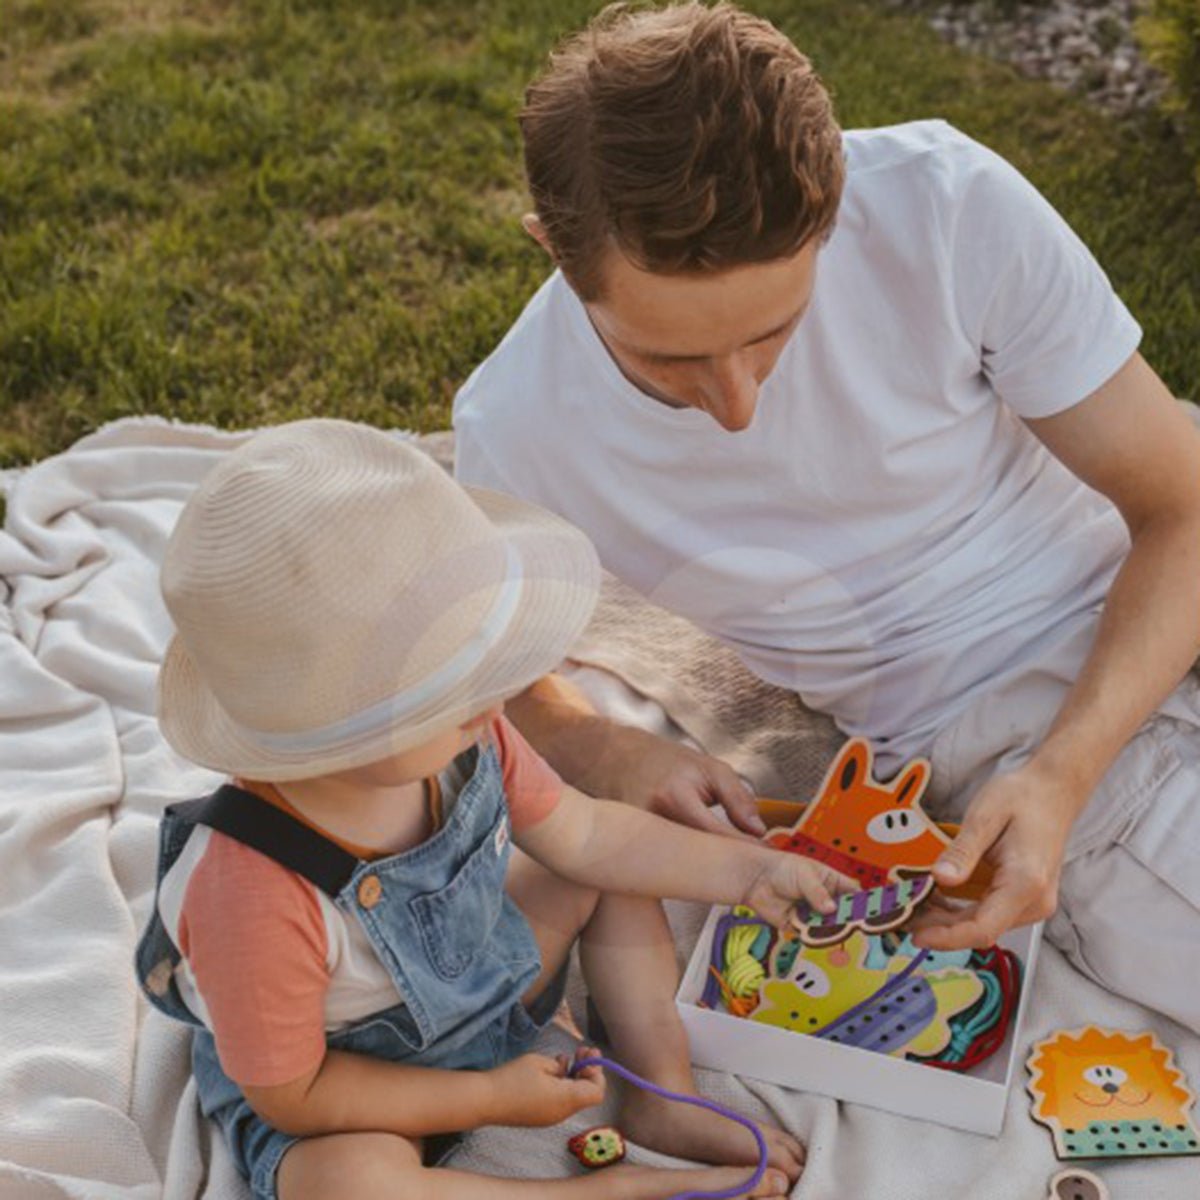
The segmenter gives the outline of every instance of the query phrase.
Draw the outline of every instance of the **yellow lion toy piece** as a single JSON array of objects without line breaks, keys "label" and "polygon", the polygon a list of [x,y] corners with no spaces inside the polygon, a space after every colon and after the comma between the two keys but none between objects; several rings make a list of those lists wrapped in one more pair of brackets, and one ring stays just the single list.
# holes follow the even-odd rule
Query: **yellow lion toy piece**
[{"label": "yellow lion toy piece", "polygon": [[1200,1137],[1187,1112],[1195,1101],[1169,1051],[1150,1033],[1127,1035],[1090,1026],[1076,1031],[1061,1031],[1036,1044],[1026,1064],[1032,1076],[1028,1088],[1034,1100],[1032,1116],[1052,1130],[1059,1159],[1127,1157],[1200,1154]]}]

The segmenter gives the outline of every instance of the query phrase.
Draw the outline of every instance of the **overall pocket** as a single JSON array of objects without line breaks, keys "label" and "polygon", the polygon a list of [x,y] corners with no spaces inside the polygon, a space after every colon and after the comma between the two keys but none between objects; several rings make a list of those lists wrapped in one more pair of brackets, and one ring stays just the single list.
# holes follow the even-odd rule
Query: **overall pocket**
[{"label": "overall pocket", "polygon": [[418,1056],[425,1044],[419,1028],[405,1005],[401,1003],[392,1008],[373,1014],[354,1023],[351,1027],[328,1034],[327,1041],[330,1048],[362,1054],[391,1061],[401,1061]]},{"label": "overall pocket", "polygon": [[504,832],[508,816],[502,815],[497,823],[468,857],[449,883],[440,889],[412,897],[409,905],[429,959],[438,975],[445,980],[456,980],[470,965],[475,957],[487,944],[500,918],[505,898],[504,887],[511,846]]}]

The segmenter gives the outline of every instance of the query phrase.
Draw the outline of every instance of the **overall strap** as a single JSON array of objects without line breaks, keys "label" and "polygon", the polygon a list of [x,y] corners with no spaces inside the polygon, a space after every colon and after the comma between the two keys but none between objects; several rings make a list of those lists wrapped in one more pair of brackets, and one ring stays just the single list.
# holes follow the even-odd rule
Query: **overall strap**
[{"label": "overall strap", "polygon": [[326,837],[257,795],[232,784],[225,784],[209,797],[170,806],[168,811],[186,821],[210,827],[248,846],[301,876],[332,898],[336,898],[350,879],[360,860]]}]

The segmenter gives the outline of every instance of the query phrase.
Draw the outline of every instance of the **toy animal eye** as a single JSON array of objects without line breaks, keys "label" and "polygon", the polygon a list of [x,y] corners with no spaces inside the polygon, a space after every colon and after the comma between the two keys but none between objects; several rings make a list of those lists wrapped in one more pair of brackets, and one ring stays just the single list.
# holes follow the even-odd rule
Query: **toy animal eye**
[{"label": "toy animal eye", "polygon": [[1107,1084],[1121,1086],[1128,1078],[1127,1073],[1119,1068],[1110,1065],[1098,1064],[1087,1068],[1083,1074],[1085,1080],[1099,1087],[1103,1087]]},{"label": "toy animal eye", "polygon": [[797,972],[792,982],[809,998],[820,998],[828,995],[831,989],[830,979],[822,969],[811,963],[804,963]]},{"label": "toy animal eye", "polygon": [[868,835],[874,842],[887,844],[900,843],[912,840],[926,832],[926,824],[908,809],[893,809],[878,814],[868,822],[866,830]]}]

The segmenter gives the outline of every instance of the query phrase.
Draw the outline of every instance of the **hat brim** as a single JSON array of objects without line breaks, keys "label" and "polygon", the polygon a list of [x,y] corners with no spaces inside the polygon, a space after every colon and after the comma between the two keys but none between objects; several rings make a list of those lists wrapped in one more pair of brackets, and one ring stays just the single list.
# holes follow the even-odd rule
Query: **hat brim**
[{"label": "hat brim", "polygon": [[410,750],[525,689],[560,664],[591,618],[599,588],[599,565],[592,545],[578,529],[550,512],[502,493],[470,487],[464,489],[518,556],[522,567],[522,593],[510,625],[467,678],[458,683],[420,721],[387,728],[345,745],[315,753],[271,749],[227,713],[204,682],[178,635],[169,644],[158,678],[158,711],[160,726],[169,743],[190,761],[242,778],[276,782],[315,777],[360,766]]}]

